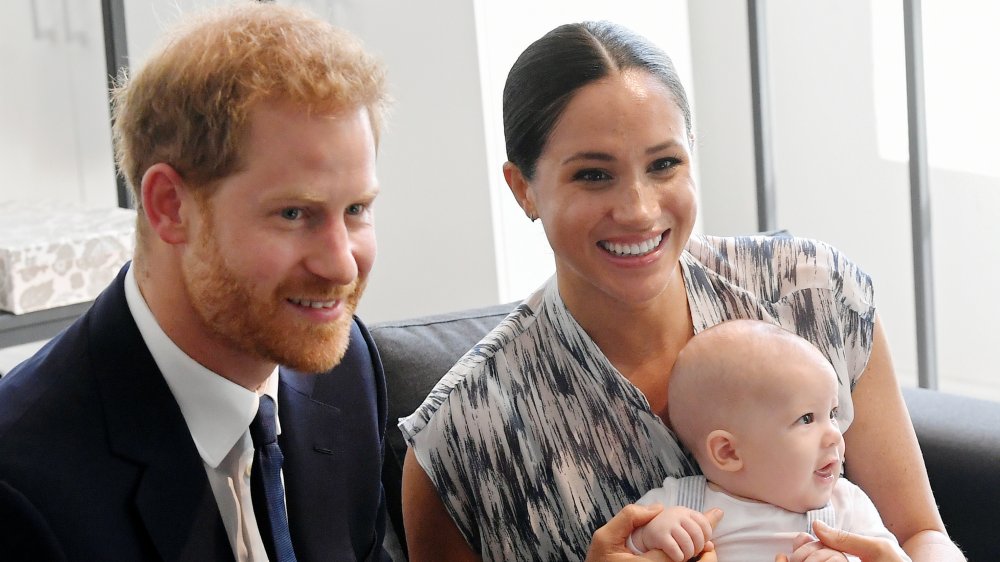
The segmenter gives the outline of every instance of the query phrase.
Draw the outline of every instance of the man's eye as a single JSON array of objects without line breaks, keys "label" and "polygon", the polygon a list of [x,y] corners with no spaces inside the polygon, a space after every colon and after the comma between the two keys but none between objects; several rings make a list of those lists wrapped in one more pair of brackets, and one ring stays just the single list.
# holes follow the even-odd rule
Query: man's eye
[{"label": "man's eye", "polygon": [[298,208],[287,208],[281,210],[280,214],[282,218],[289,220],[297,220],[301,218],[303,213],[302,209]]},{"label": "man's eye", "polygon": [[574,174],[573,179],[577,181],[593,182],[604,181],[611,179],[611,176],[603,170],[595,169],[584,169],[586,170],[581,170]]},{"label": "man's eye", "polygon": [[813,413],[807,413],[800,417],[798,421],[803,424],[810,424],[814,422],[814,417],[815,417]]},{"label": "man's eye", "polygon": [[358,203],[359,204],[353,204],[347,207],[346,211],[348,215],[359,215],[363,213],[366,209],[366,205]]}]

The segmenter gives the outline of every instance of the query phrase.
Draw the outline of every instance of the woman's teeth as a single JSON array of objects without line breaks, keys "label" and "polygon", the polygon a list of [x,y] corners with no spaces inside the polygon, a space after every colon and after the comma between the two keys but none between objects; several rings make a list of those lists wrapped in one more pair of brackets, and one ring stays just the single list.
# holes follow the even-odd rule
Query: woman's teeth
[{"label": "woman's teeth", "polygon": [[653,251],[660,243],[662,239],[662,233],[650,239],[640,243],[630,244],[624,244],[602,241],[598,243],[602,248],[611,253],[620,256],[640,256],[645,255]]}]

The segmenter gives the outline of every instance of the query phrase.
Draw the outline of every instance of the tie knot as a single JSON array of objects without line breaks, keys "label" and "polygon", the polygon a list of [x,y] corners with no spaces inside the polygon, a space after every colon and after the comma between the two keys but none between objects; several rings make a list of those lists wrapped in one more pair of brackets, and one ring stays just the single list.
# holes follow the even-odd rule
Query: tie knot
[{"label": "tie knot", "polygon": [[276,442],[275,405],[273,399],[267,395],[261,395],[259,399],[259,404],[257,413],[250,425],[250,432],[253,444],[258,447]]}]

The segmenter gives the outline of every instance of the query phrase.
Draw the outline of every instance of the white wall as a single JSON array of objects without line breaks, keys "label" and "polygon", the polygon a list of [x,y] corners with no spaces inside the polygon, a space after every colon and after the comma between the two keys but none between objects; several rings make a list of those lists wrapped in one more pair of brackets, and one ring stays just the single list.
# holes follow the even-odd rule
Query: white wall
[{"label": "white wall", "polygon": [[699,172],[700,213],[704,232],[719,235],[734,235],[751,233],[757,231],[755,173],[746,10],[745,3],[735,3],[730,0],[701,0],[689,3],[690,38],[696,113],[694,117],[696,144],[695,162]]},{"label": "white wall", "polygon": [[141,65],[148,55],[150,50],[163,31],[173,23],[184,13],[203,7],[226,4],[227,0],[123,0],[126,25],[126,33],[128,56],[130,67],[135,68]]},{"label": "white wall", "polygon": [[66,205],[88,207],[117,206],[111,148],[100,3],[58,2],[54,0],[34,0],[0,3],[0,73],[5,77],[0,93],[0,169],[4,170],[0,184],[0,200],[41,200]]}]

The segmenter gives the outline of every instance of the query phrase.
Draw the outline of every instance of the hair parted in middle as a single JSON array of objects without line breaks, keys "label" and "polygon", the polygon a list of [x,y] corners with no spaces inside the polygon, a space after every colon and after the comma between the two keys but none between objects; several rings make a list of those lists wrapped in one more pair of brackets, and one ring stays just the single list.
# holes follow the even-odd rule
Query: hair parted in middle
[{"label": "hair parted in middle", "polygon": [[602,21],[565,24],[552,30],[526,48],[517,59],[509,72],[503,94],[503,118],[508,160],[519,168],[526,179],[532,179],[538,159],[552,130],[577,90],[614,72],[636,69],[648,72],[667,87],[684,116],[688,139],[692,136],[691,112],[686,94],[669,56],[649,40],[617,24]]}]

